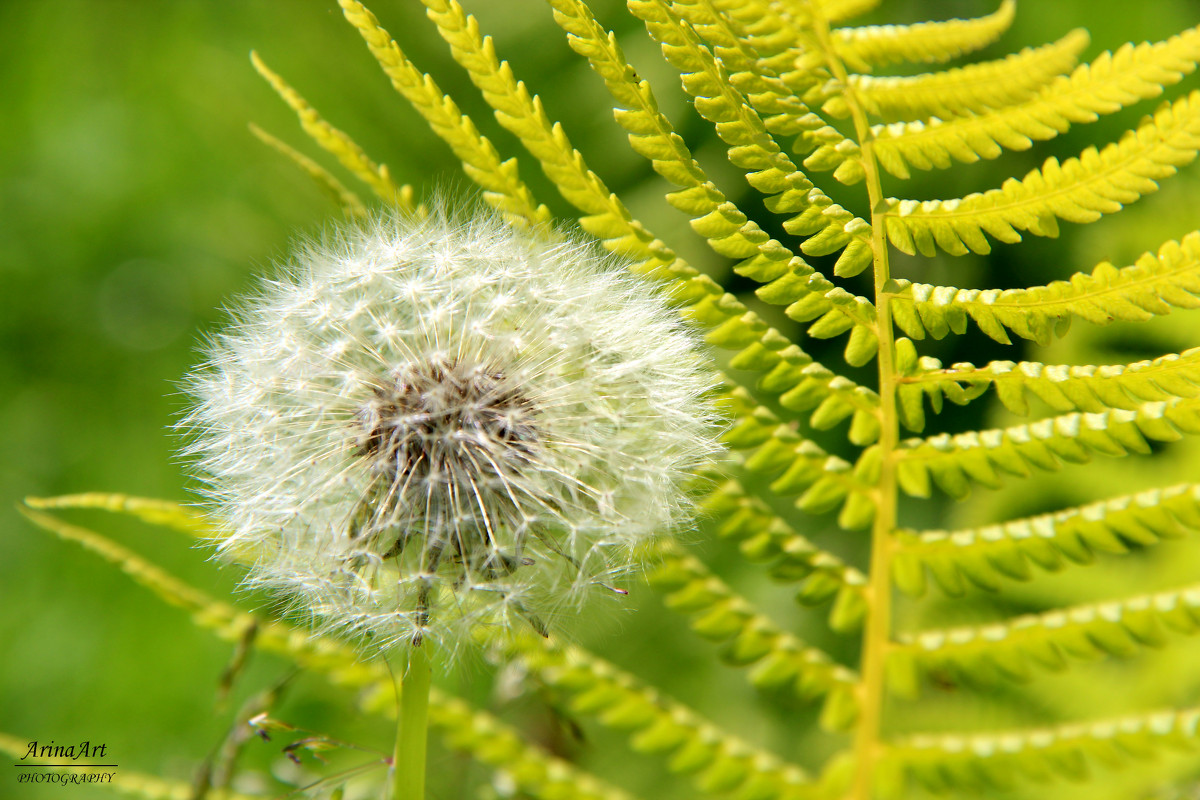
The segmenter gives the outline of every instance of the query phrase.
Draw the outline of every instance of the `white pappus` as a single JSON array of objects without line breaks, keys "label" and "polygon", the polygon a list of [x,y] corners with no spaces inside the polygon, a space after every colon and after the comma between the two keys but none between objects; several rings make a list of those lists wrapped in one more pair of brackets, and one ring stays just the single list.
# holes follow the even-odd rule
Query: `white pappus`
[{"label": "white pappus", "polygon": [[195,403],[181,426],[191,433],[185,452],[193,458],[222,531],[219,550],[249,564],[248,583],[284,592],[328,629],[368,636],[378,648],[430,638],[453,650],[478,626],[532,626],[544,634],[555,610],[576,604],[634,564],[637,546],[681,523],[692,510],[683,484],[717,451],[714,415],[706,397],[714,378],[700,343],[648,283],[629,274],[623,262],[578,239],[558,234],[549,242],[510,227],[489,212],[435,212],[426,219],[389,213],[301,247],[278,279],[265,281],[208,347],[207,363],[187,380]]}]

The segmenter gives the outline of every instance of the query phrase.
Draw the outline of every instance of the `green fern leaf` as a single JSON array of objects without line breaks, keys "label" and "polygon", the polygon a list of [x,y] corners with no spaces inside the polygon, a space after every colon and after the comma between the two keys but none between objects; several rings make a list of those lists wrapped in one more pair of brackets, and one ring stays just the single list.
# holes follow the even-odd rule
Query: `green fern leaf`
[{"label": "green fern leaf", "polygon": [[1072,413],[1013,427],[954,435],[943,434],[925,439],[911,439],[901,443],[898,466],[900,481],[906,492],[918,496],[928,496],[930,477],[946,494],[961,498],[968,494],[971,481],[994,489],[1002,485],[1001,474],[1027,478],[1035,469],[1050,471],[1059,469],[1063,463],[1086,463],[1095,454],[1119,458],[1129,453],[1150,454],[1148,441],[1177,441],[1182,434],[1200,433],[1200,399],[1185,398],[1141,404],[1132,410],[1118,409],[1095,414]]},{"label": "green fern leaf", "polygon": [[1144,321],[1168,312],[1171,306],[1189,308],[1200,307],[1200,232],[1193,232],[1180,241],[1165,242],[1156,254],[1144,253],[1134,265],[1119,269],[1104,261],[1089,274],[1077,273],[1068,281],[1056,281],[1048,285],[1014,290],[967,290],[894,281],[889,288],[890,305],[896,324],[914,339],[923,339],[927,333],[937,339],[950,332],[965,333],[968,318],[993,339],[1008,344],[1007,330],[1045,346],[1055,333],[1064,334],[1073,317],[1102,325],[1117,321]]},{"label": "green fern leaf", "polygon": [[703,501],[703,509],[722,518],[718,531],[720,536],[738,539],[742,553],[748,560],[770,564],[770,575],[777,580],[798,583],[797,601],[810,606],[834,597],[835,614],[831,615],[831,627],[842,632],[847,628],[838,622],[843,608],[848,619],[855,619],[865,603],[864,589],[866,577],[834,554],[820,548],[794,530],[784,519],[773,513],[761,498],[748,496],[740,482],[728,479],[715,487]]},{"label": "green fern leaf", "polygon": [[[532,673],[571,696],[571,709],[577,713],[595,716],[603,725],[627,732],[633,748],[639,752],[660,754],[667,758],[672,772],[694,775],[693,784],[700,792],[718,796],[741,795],[788,800],[809,797],[813,780],[802,769],[730,735],[687,708],[641,685],[634,677],[576,648],[562,647],[545,640],[531,638],[514,653]],[[830,726],[837,728],[842,720],[829,720]],[[841,691],[830,696],[845,697]]]},{"label": "green fern leaf", "polygon": [[953,19],[944,22],[922,23],[906,26],[888,25],[834,30],[834,44],[837,56],[851,68],[859,72],[869,72],[873,66],[897,62],[944,62],[985,47],[993,42],[1011,26],[1016,10],[1015,0],[1003,0],[999,9],[991,15],[972,20]]},{"label": "green fern leaf", "polygon": [[211,524],[202,516],[176,503],[150,498],[135,497],[122,494],[89,493],[44,498],[28,497],[24,502],[27,507],[40,510],[67,509],[96,509],[129,515],[152,525],[159,525],[177,530],[194,536],[205,535],[211,531]]},{"label": "green fern leaf", "polygon": [[412,187],[395,185],[385,165],[375,164],[348,135],[330,125],[291,87],[277,74],[268,68],[255,52],[251,52],[251,60],[255,68],[299,116],[303,129],[328,152],[336,157],[344,166],[375,191],[384,201],[402,208],[410,208],[413,194]]},{"label": "green fern leaf", "polygon": [[1010,680],[1027,681],[1037,669],[1062,670],[1076,660],[1090,661],[1108,656],[1129,657],[1139,654],[1144,647],[1162,647],[1176,634],[1191,635],[1200,630],[1200,584],[1175,590],[1114,601],[1080,605],[1038,614],[1031,614],[988,625],[926,631],[900,635],[888,665],[897,686],[915,687],[912,670],[943,672],[984,684]]},{"label": "green fern leaf", "polygon": [[890,241],[903,252],[932,256],[938,249],[954,255],[991,252],[985,233],[1005,243],[1021,241],[1020,230],[1043,236],[1057,236],[1057,218],[1078,223],[1094,222],[1104,214],[1112,213],[1158,189],[1157,181],[1175,174],[1178,168],[1191,162],[1200,148],[1200,92],[1195,92],[1164,106],[1137,128],[1101,151],[1091,148],[1061,164],[1053,157],[1018,181],[1011,178],[1002,188],[949,201],[888,200],[887,233]]},{"label": "green fern leaf", "polygon": [[463,162],[465,171],[484,191],[485,197],[496,207],[519,219],[545,223],[550,219],[550,211],[545,207],[537,204],[517,173],[517,163],[514,158],[502,162],[493,144],[479,133],[470,119],[461,113],[453,101],[440,90],[432,78],[416,69],[370,11],[354,0],[339,0],[346,18],[359,32],[396,90],[405,97]]},{"label": "green fern leaf", "polygon": [[[1110,114],[1136,102],[1160,95],[1164,86],[1172,84],[1193,71],[1200,56],[1200,28],[1194,28],[1157,44],[1126,45],[1114,54],[1106,52],[1092,62],[1078,67],[1073,73],[1045,86],[1036,96],[1023,102],[995,104],[991,112],[945,120],[936,120],[873,127],[875,154],[884,168],[901,179],[910,177],[909,166],[920,169],[947,168],[955,161],[969,163],[998,157],[1005,149],[1018,151],[1030,148],[1034,141],[1047,140],[1067,131],[1072,124],[1096,121],[1100,114]],[[931,78],[931,88],[937,86],[937,74]]]},{"label": "green fern leaf", "polygon": [[945,593],[961,596],[969,583],[991,590],[1001,590],[1004,579],[1027,580],[1035,568],[1056,572],[1068,563],[1092,564],[1097,553],[1126,554],[1133,548],[1149,547],[1164,539],[1177,539],[1200,527],[1200,484],[1180,484],[1024,519],[956,531],[900,531],[897,557],[893,564],[898,587],[916,597],[924,592],[926,573],[932,576]]},{"label": "green fern leaf", "polygon": [[616,111],[617,122],[628,131],[632,149],[650,160],[654,170],[681,189],[666,196],[670,203],[693,218],[693,228],[706,237],[713,250],[727,256],[746,259],[733,267],[736,272],[761,282],[774,282],[761,296],[774,298],[768,302],[789,305],[805,302],[809,307],[809,320],[834,310],[867,327],[874,323],[868,306],[860,312],[860,303],[832,302],[845,294],[794,254],[749,222],[745,214],[728,201],[709,179],[661,111],[647,82],[637,80],[612,33],[606,33],[580,0],[553,0],[556,21],[568,32],[570,45],[588,60],[620,107]]},{"label": "green fern leaf", "polygon": [[[661,555],[662,560],[648,576],[652,584],[668,592],[665,601],[668,607],[692,618],[691,628],[709,641],[726,644],[722,654],[726,661],[738,666],[758,665],[749,678],[760,687],[787,686],[803,700],[823,696],[833,691],[852,692],[859,678],[852,671],[836,663],[824,652],[783,631],[711,572],[697,559],[669,550]],[[848,614],[842,630],[852,630],[858,621]]]},{"label": "green fern leaf", "polygon": [[[907,77],[850,76],[850,86],[862,108],[869,114],[887,119],[923,119],[934,116],[944,118],[974,114],[1023,102],[1042,91],[1047,83],[1074,67],[1078,56],[1087,46],[1090,38],[1085,30],[1076,29],[1057,41],[1037,48],[1028,48],[1005,58],[942,71]],[[904,148],[896,143],[890,128],[872,128],[876,135],[874,147],[882,165],[891,171],[885,151],[890,147]],[[847,117],[850,112],[844,95],[832,93],[820,110],[837,118]]]},{"label": "green fern leaf", "polygon": [[934,358],[922,363],[922,369],[902,378],[900,393],[903,402],[906,390],[925,394],[944,393],[954,402],[961,404],[979,395],[989,385],[994,387],[1000,401],[1014,413],[1025,415],[1031,413],[1027,395],[1036,396],[1056,412],[1077,411],[1097,413],[1116,408],[1130,410],[1145,402],[1194,397],[1200,393],[1200,347],[1183,352],[1123,365],[1086,366],[1046,365],[1034,362],[998,361],[980,368],[968,363],[961,363],[944,370]]},{"label": "green fern leaf", "polygon": [[774,213],[792,216],[783,225],[790,234],[807,237],[802,245],[803,253],[815,256],[841,252],[834,274],[852,277],[869,265],[872,252],[871,226],[832,201],[806,178],[783,152],[758,114],[730,80],[724,68],[698,40],[660,0],[632,0],[630,10],[645,22],[652,36],[661,44],[665,57],[683,74],[684,90],[693,97],[698,113],[716,124],[718,133],[729,147],[729,159],[737,166],[747,171],[750,184],[768,196],[767,206]]},{"label": "green fern leaf", "polygon": [[[359,197],[348,189],[334,176],[314,161],[252,123],[249,128],[255,137],[291,161],[311,178],[318,186],[346,215],[361,217],[366,215],[366,208]],[[401,199],[406,205],[411,205],[411,187],[402,187]]]},{"label": "green fern leaf", "polygon": [[796,502],[797,507],[810,513],[823,513],[842,506],[839,524],[847,528],[858,528],[870,524],[877,507],[870,493],[870,483],[844,460],[828,454],[813,442],[802,437],[765,407],[756,405],[744,390],[738,389],[722,398],[721,408],[740,421],[723,436],[729,447],[740,450],[755,449],[744,461],[749,472],[775,479],[768,485],[772,492],[785,495],[804,490]]},{"label": "green fern leaf", "polygon": [[887,758],[897,764],[913,782],[933,791],[944,791],[950,787],[977,791],[990,786],[1011,789],[1019,776],[1041,782],[1055,777],[1078,781],[1087,777],[1089,762],[1113,767],[1146,760],[1166,748],[1193,754],[1200,742],[1200,708],[1166,710],[1118,718],[1074,723],[1043,728],[970,735],[925,735],[909,737],[891,746]]}]

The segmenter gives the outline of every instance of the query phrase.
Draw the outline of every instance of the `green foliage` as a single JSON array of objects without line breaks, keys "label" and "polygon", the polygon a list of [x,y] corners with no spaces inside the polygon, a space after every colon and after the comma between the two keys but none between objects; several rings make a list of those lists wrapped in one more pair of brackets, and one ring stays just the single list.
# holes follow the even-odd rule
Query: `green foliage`
[{"label": "green foliage", "polygon": [[[765,580],[737,587],[704,555],[673,545],[653,554],[647,576],[667,606],[756,691],[782,706],[789,739],[814,743],[810,753],[776,754],[727,720],[717,721],[581,647],[531,637],[497,654],[567,709],[672,772],[691,776],[678,796],[871,800],[945,793],[963,797],[1066,796],[1063,781],[1089,781],[1087,797],[1145,796],[1195,779],[1200,720],[1194,680],[1165,695],[1173,706],[1129,708],[1111,699],[1122,690],[1114,663],[1176,648],[1200,627],[1194,532],[1200,528],[1200,486],[1173,484],[944,530],[931,491],[959,498],[1073,468],[1081,483],[1102,468],[1092,457],[1167,460],[1155,451],[1200,431],[1200,348],[1117,365],[1051,364],[1016,359],[942,366],[940,341],[982,332],[1000,345],[1056,346],[1075,319],[1095,325],[1146,322],[1200,304],[1200,232],[1183,232],[1121,269],[1108,262],[1038,287],[984,290],[918,283],[892,275],[895,252],[945,259],[1059,234],[1060,223],[1091,224],[1151,193],[1200,153],[1200,93],[1179,94],[1120,136],[963,198],[922,200],[885,196],[883,180],[908,188],[913,172],[1001,157],[1158,96],[1197,69],[1200,28],[1156,44],[1128,45],[1075,66],[1089,39],[1082,30],[1006,57],[900,77],[867,74],[888,64],[941,64],[986,48],[1013,23],[1017,5],[1007,0],[979,19],[898,25],[844,25],[876,4],[866,0],[629,0],[628,9],[679,76],[685,97],[754,193],[719,181],[669,117],[656,93],[584,0],[548,0],[553,18],[608,92],[631,149],[671,186],[665,200],[755,297],[738,297],[709,273],[686,262],[607,185],[456,0],[423,0],[431,25],[483,99],[591,235],[655,280],[720,353],[731,456],[701,498],[714,537],[807,605],[831,604],[800,627],[777,622]],[[35,501],[25,512],[35,523],[94,551],[225,639],[237,642],[253,628],[253,645],[356,690],[369,713],[390,713],[390,681],[381,665],[360,663],[343,646],[217,603],[114,543],[33,508],[106,508],[195,534],[205,523],[171,505],[104,494]],[[357,0],[339,3],[394,87],[456,155],[487,201],[517,224],[544,231],[553,214],[510,159]],[[430,716],[451,747],[502,775],[514,791],[530,797],[627,797],[619,774],[592,775],[466,699],[435,693]],[[305,132],[383,202],[411,206],[415,197],[255,56],[254,65],[299,117]],[[366,205],[328,170],[264,132],[255,132],[314,179],[348,214],[362,213]],[[1171,548],[1193,573],[1171,586],[1138,586],[1149,553]],[[1045,700],[1050,672],[1081,686],[1109,682],[1067,710]],[[870,530],[869,564],[840,555],[834,527],[846,538]],[[1003,409],[1034,421],[984,420],[974,405],[992,387]],[[1121,580],[1084,579],[1087,593],[1064,589],[1074,566]],[[955,428],[945,400],[974,414],[969,431]],[[1104,787],[1111,770],[1125,770],[1130,783]],[[821,340],[843,336],[840,360]]]}]

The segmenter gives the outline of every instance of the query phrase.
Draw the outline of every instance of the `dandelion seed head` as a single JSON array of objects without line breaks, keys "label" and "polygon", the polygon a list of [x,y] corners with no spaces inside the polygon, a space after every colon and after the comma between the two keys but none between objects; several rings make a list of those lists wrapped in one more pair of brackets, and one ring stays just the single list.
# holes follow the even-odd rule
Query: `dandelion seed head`
[{"label": "dandelion seed head", "polygon": [[711,387],[710,369],[697,341],[648,285],[627,273],[620,261],[575,238],[545,243],[484,213],[461,219],[439,212],[424,220],[391,214],[304,246],[277,280],[265,281],[209,346],[207,363],[188,380],[195,404],[182,425],[192,433],[188,447],[224,531],[220,551],[250,563],[248,583],[285,593],[327,628],[367,636],[379,647],[431,637],[453,650],[479,626],[545,628],[560,607],[576,605],[633,566],[633,551],[646,540],[679,525],[692,511],[683,484],[716,451],[714,417],[704,398]]}]

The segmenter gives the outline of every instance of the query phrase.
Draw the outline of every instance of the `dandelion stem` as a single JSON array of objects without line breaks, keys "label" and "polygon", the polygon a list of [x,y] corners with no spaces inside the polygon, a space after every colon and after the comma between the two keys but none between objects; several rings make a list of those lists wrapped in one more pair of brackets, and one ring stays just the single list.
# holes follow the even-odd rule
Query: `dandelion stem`
[{"label": "dandelion stem", "polygon": [[392,778],[393,782],[392,800],[424,800],[429,698],[432,674],[429,642],[409,646],[407,667],[401,680],[397,734],[394,753]]}]

